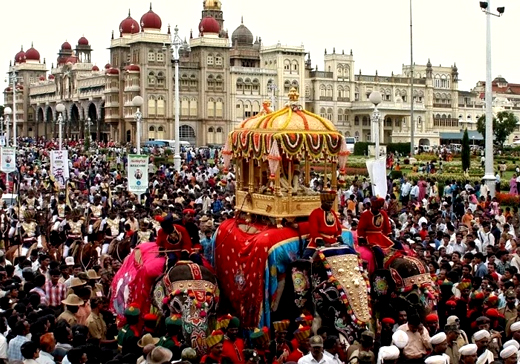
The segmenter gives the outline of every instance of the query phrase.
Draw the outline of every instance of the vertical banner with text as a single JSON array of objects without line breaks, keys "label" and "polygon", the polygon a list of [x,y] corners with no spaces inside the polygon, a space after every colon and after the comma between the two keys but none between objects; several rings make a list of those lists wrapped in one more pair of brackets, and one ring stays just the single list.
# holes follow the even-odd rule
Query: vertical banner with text
[{"label": "vertical banner with text", "polygon": [[1,152],[0,153],[1,157],[1,161],[0,170],[5,173],[11,173],[16,171],[17,170],[16,165],[16,148],[12,147],[3,147],[5,148],[1,148]]},{"label": "vertical banner with text", "polygon": [[388,192],[387,189],[386,161],[387,159],[371,159],[366,161],[367,168],[372,185],[372,190],[373,196],[381,197],[385,199]]},{"label": "vertical banner with text", "polygon": [[66,182],[69,178],[69,169],[68,150],[56,150],[50,152],[51,162],[51,174],[59,184],[60,189],[65,189]]},{"label": "vertical banner with text", "polygon": [[132,155],[128,155],[128,191],[140,195],[146,193],[148,186],[148,155],[134,155],[130,154]]}]

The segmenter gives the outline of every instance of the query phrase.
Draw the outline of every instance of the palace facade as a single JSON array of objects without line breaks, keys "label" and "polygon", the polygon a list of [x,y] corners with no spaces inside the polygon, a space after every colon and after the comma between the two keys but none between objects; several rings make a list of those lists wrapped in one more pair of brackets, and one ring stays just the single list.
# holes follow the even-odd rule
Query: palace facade
[{"label": "palace facade", "polygon": [[[181,47],[179,62],[180,114],[180,139],[196,145],[223,144],[226,136],[239,122],[259,112],[263,101],[269,98],[276,109],[285,105],[290,87],[300,89],[300,99],[307,109],[333,121],[344,135],[354,137],[359,141],[371,141],[373,132],[371,117],[373,106],[367,98],[373,90],[380,90],[384,100],[378,107],[381,113],[380,143],[409,141],[412,121],[415,125],[416,144],[439,145],[448,140],[456,140],[467,127],[475,141],[483,138],[476,131],[476,121],[483,113],[485,84],[479,81],[472,91],[459,91],[458,86],[458,70],[456,66],[433,66],[430,61],[414,67],[414,90],[412,96],[410,67],[404,65],[400,73],[387,76],[356,73],[353,52],[325,52],[323,70],[313,66],[304,46],[264,45],[243,23],[229,36],[225,30],[222,3],[218,0],[204,0],[197,35],[191,34]],[[81,37],[74,48],[67,41],[61,45],[56,62],[49,69],[34,47],[17,53],[8,70],[14,81],[4,91],[5,104],[16,110],[18,136],[55,138],[58,133],[56,104],[64,103],[64,138],[82,138],[89,133],[96,140],[136,143],[136,109],[131,102],[137,94],[144,98],[141,140],[174,139],[174,73],[171,44],[175,30],[163,26],[160,16],[151,9],[138,22],[129,14],[119,25],[119,34],[110,39],[110,63],[101,68],[92,62],[92,49],[86,37]],[[500,76],[493,83],[495,103],[516,113],[520,108],[520,85],[510,84]],[[411,102],[414,102],[414,121],[410,116]],[[520,137],[520,129],[511,138]],[[17,107],[12,107],[14,95]]]}]

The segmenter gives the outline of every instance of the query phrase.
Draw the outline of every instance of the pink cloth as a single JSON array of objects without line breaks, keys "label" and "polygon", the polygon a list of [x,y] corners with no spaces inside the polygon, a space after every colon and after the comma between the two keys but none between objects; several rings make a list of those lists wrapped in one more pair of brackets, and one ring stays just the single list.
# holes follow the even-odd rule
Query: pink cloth
[{"label": "pink cloth", "polygon": [[510,181],[510,194],[516,195],[518,194],[516,178],[514,177],[512,177]]},{"label": "pink cloth", "polygon": [[[152,293],[152,289],[156,280],[164,273],[166,261],[164,257],[158,257],[158,246],[153,242],[142,243],[129,255],[125,259],[121,267],[116,274],[112,282],[110,290],[112,299],[109,306],[111,311],[117,314],[119,320],[124,320],[124,311],[131,303],[135,303],[139,306],[141,313],[141,317],[150,312]],[[141,257],[140,262],[136,261],[136,251],[140,251]]]},{"label": "pink cloth", "polygon": [[365,246],[358,246],[356,243],[356,250],[359,254],[363,262],[363,266],[367,262],[367,269],[369,273],[369,274],[373,274],[376,269],[375,257],[371,249]]},{"label": "pink cloth", "polygon": [[425,181],[421,181],[421,179],[418,183],[419,191],[418,200],[421,201],[426,197],[427,187],[427,182]]}]

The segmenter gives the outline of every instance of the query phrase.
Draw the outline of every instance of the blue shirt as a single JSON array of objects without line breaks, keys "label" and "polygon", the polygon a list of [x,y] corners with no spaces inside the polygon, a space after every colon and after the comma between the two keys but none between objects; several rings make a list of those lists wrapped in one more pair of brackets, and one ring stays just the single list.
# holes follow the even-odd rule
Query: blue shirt
[{"label": "blue shirt", "polygon": [[28,341],[27,337],[18,335],[14,338],[8,343],[8,347],[7,354],[8,360],[19,360],[23,362],[24,358],[21,353],[20,349],[23,344]]},{"label": "blue shirt", "polygon": [[200,243],[203,248],[203,252],[204,256],[211,264],[212,265],[214,265],[214,256],[212,239],[210,238],[206,238],[206,237],[200,241]]},{"label": "blue shirt", "polygon": [[487,267],[485,263],[481,262],[477,267],[475,274],[476,277],[478,277],[482,278],[488,274],[488,272]]}]

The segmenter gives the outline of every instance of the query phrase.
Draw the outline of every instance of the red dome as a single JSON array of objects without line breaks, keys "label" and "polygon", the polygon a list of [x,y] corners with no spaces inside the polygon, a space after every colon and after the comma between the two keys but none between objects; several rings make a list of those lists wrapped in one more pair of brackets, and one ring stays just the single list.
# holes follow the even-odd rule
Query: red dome
[{"label": "red dome", "polygon": [[83,36],[78,40],[78,45],[88,46],[89,44],[88,40]]},{"label": "red dome", "polygon": [[56,77],[52,74],[51,73],[48,77],[49,80],[54,80],[55,78]]},{"label": "red dome", "polygon": [[39,77],[39,81],[45,81],[46,79],[44,75],[43,75]]},{"label": "red dome", "polygon": [[119,74],[119,70],[116,68],[111,68],[106,71],[106,74],[111,75],[117,75]]},{"label": "red dome", "polygon": [[96,71],[95,72],[99,71],[99,67],[96,65],[95,64],[92,68],[92,71]]},{"label": "red dome", "polygon": [[107,63],[104,68],[106,69],[106,70],[111,68],[111,65],[108,63]]},{"label": "red dome", "polygon": [[202,20],[199,25],[199,31],[202,33],[212,33],[219,34],[220,32],[220,26],[217,20],[210,16],[208,16],[203,19]]},{"label": "red dome", "polygon": [[70,44],[70,42],[69,44],[66,40],[61,46],[61,49],[64,50],[71,50],[72,48]]},{"label": "red dome", "polygon": [[155,13],[153,11],[150,5],[150,10],[142,16],[140,22],[142,29],[147,29],[160,30],[162,25],[162,21],[160,17]]},{"label": "red dome", "polygon": [[22,48],[15,56],[15,63],[24,63],[26,60],[26,55]]},{"label": "red dome", "polygon": [[21,90],[25,89],[24,88],[24,86],[22,85],[18,85],[17,84],[16,89]]},{"label": "red dome", "polygon": [[121,22],[119,28],[121,34],[131,34],[138,33],[140,28],[138,22],[130,16],[130,11],[129,10],[128,17]]},{"label": "red dome", "polygon": [[31,48],[27,50],[25,54],[26,60],[38,61],[39,63],[40,59],[40,54],[35,48],[31,46]]},{"label": "red dome", "polygon": [[4,91],[5,92],[11,92],[12,88],[11,90],[11,87],[7,87]]},{"label": "red dome", "polygon": [[132,72],[140,72],[140,67],[138,65],[132,64],[130,65],[125,68],[127,70],[125,71]]}]

